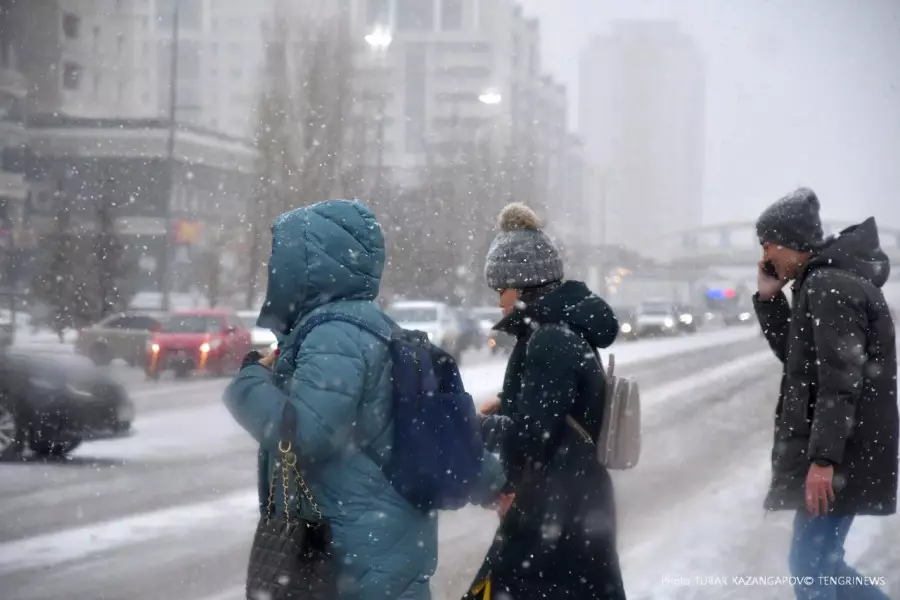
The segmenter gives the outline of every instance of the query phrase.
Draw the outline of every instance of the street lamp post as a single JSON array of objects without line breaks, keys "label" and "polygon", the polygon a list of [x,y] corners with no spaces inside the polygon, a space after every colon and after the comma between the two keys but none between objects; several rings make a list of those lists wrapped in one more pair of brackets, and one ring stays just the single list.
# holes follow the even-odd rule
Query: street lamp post
[{"label": "street lamp post", "polygon": [[[377,170],[376,179],[376,195],[380,197],[384,190],[384,154],[385,132],[385,123],[387,108],[387,93],[383,88],[379,96],[377,122],[377,137],[376,148],[377,152],[376,165]],[[381,27],[376,27],[372,32],[365,36],[365,41],[372,51],[380,55],[385,55],[393,41],[391,33],[388,29]]]},{"label": "street lamp post", "polygon": [[166,154],[167,168],[167,189],[163,201],[164,227],[164,239],[162,256],[160,281],[162,295],[161,306],[162,312],[169,312],[171,303],[171,246],[173,239],[172,202],[176,185],[175,178],[176,161],[175,154],[175,145],[177,128],[176,117],[178,94],[177,86],[178,80],[179,11],[179,0],[175,0],[173,8],[171,35],[171,48],[169,82],[170,86],[169,97],[168,133]]}]

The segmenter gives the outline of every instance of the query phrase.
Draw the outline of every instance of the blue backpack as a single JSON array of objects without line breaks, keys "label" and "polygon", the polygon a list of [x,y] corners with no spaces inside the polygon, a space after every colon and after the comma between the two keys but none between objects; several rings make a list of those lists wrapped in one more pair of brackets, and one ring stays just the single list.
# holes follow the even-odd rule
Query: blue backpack
[{"label": "blue backpack", "polygon": [[478,418],[472,397],[465,390],[457,364],[448,353],[429,342],[427,335],[421,332],[405,330],[392,323],[392,335],[388,337],[360,318],[337,313],[329,313],[312,316],[297,335],[297,346],[317,326],[329,321],[340,321],[352,324],[368,332],[388,345],[392,364],[394,440],[390,447],[390,458],[387,462],[369,447],[362,450],[382,471],[398,493],[410,503],[423,511],[459,509],[468,504],[482,471],[484,447]]}]

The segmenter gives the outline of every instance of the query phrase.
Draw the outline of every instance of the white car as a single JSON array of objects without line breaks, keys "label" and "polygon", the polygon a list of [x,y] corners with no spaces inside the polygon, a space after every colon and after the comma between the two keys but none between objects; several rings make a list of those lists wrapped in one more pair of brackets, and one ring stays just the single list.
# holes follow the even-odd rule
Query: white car
[{"label": "white car", "polygon": [[386,312],[397,324],[405,329],[416,330],[426,333],[432,343],[448,352],[458,360],[458,355],[460,336],[457,320],[451,307],[445,303],[432,301],[403,301],[392,304]]},{"label": "white car", "polygon": [[638,309],[636,317],[636,328],[638,337],[650,335],[677,335],[679,322],[677,312],[673,304],[663,301],[651,301],[642,303]]},{"label": "white car", "polygon": [[274,333],[267,329],[261,328],[256,326],[256,322],[259,315],[259,311],[238,311],[238,316],[245,325],[251,332],[251,342],[253,349],[265,354],[277,348],[277,339]]}]

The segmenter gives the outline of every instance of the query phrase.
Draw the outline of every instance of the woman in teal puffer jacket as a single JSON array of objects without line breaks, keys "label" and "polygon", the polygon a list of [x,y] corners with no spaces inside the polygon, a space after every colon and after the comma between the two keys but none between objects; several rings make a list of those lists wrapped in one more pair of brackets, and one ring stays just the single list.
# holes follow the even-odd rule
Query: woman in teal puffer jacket
[{"label": "woman in teal puffer jacket", "polygon": [[[387,346],[368,332],[344,321],[328,321],[314,328],[296,349],[296,334],[313,315],[341,312],[363,320],[390,335],[390,324],[375,303],[386,257],[382,231],[373,214],[360,202],[336,199],[282,214],[274,223],[267,296],[258,324],[279,334],[281,352],[272,370],[258,364],[245,365],[226,391],[225,402],[234,417],[260,444],[258,481],[261,507],[265,501],[277,446],[281,414],[285,402],[292,402],[297,414],[297,436],[294,444],[306,469],[306,478],[324,516],[332,523],[335,556],[339,566],[341,600],[426,600],[430,598],[429,583],[437,564],[437,519],[413,507],[396,492],[375,464],[358,448],[367,446],[387,459],[393,437],[390,358]],[[487,503],[495,499],[504,482],[500,465],[488,454],[477,503]],[[287,375],[291,382],[289,395],[274,384],[276,374]],[[282,511],[281,490],[276,486],[276,510]]]}]

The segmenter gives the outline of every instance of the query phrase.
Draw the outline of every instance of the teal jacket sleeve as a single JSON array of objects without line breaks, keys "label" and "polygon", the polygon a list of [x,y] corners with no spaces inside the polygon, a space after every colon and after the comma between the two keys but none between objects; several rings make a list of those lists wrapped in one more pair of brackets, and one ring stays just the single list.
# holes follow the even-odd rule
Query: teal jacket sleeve
[{"label": "teal jacket sleeve", "polygon": [[361,349],[361,331],[353,325],[336,321],[322,324],[312,330],[302,343],[295,358],[295,368],[289,393],[285,393],[274,384],[272,372],[261,365],[244,367],[225,391],[224,402],[238,423],[258,441],[264,450],[277,451],[281,417],[285,403],[290,401],[297,413],[297,433],[293,441],[294,449],[307,463],[326,461],[346,448],[351,438],[364,383],[365,364]]}]

